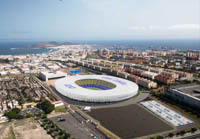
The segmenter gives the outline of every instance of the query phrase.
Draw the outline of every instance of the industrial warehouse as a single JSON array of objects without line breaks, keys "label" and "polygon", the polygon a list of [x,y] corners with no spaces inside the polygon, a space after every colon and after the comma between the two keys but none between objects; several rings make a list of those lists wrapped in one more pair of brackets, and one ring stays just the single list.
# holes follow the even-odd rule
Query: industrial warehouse
[{"label": "industrial warehouse", "polygon": [[134,83],[130,81],[123,79],[115,77],[103,75],[81,75],[77,76],[73,76],[60,79],[55,82],[55,87],[58,92],[63,95],[71,99],[76,100],[87,102],[113,102],[125,100],[137,95],[138,91],[138,86]]},{"label": "industrial warehouse", "polygon": [[191,85],[178,86],[174,86],[169,89],[167,93],[167,95],[181,102],[185,103],[194,107],[200,108],[200,86],[197,84],[189,84]]}]

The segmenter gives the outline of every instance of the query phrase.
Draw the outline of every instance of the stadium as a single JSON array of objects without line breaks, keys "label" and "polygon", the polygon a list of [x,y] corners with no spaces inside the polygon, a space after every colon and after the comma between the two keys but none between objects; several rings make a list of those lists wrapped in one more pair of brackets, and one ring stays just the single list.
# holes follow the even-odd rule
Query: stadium
[{"label": "stadium", "polygon": [[138,86],[134,83],[130,81],[123,79],[111,76],[103,75],[80,75],[78,76],[70,76],[60,79],[55,82],[55,87],[58,92],[64,96],[65,96],[71,99],[80,101],[89,102],[115,102],[125,100],[137,95],[138,91]]}]

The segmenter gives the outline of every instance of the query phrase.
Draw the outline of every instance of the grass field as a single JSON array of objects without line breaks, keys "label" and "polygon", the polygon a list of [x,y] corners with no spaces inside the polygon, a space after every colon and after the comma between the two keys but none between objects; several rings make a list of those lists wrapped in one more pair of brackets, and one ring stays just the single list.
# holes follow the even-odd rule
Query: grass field
[{"label": "grass field", "polygon": [[59,106],[61,107],[56,107],[54,111],[57,113],[66,113],[67,111],[67,109],[63,106]]},{"label": "grass field", "polygon": [[89,87],[86,89],[95,90],[102,90],[98,88]]}]

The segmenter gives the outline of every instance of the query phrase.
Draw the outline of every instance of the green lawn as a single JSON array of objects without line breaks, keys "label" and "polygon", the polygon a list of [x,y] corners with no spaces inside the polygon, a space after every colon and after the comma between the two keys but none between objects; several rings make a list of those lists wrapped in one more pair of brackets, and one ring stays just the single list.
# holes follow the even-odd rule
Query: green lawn
[{"label": "green lawn", "polygon": [[98,88],[89,87],[86,89],[95,90],[102,90]]},{"label": "green lawn", "polygon": [[59,106],[61,107],[56,107],[55,110],[55,112],[60,113],[66,113],[67,111],[67,109],[63,106]]}]

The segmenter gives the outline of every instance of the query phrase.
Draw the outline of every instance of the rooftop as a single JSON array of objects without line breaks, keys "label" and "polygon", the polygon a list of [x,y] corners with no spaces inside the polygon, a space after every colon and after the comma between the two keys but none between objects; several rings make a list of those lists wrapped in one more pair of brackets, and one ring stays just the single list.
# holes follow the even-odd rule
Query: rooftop
[{"label": "rooftop", "polygon": [[176,86],[172,87],[172,88],[180,91],[184,93],[192,96],[200,99],[200,85],[196,84],[187,84],[189,85],[180,86]]},{"label": "rooftop", "polygon": [[56,71],[54,72],[41,72],[41,74],[42,74],[49,78],[52,78],[60,76],[67,76],[67,73],[64,73],[60,71]]}]

